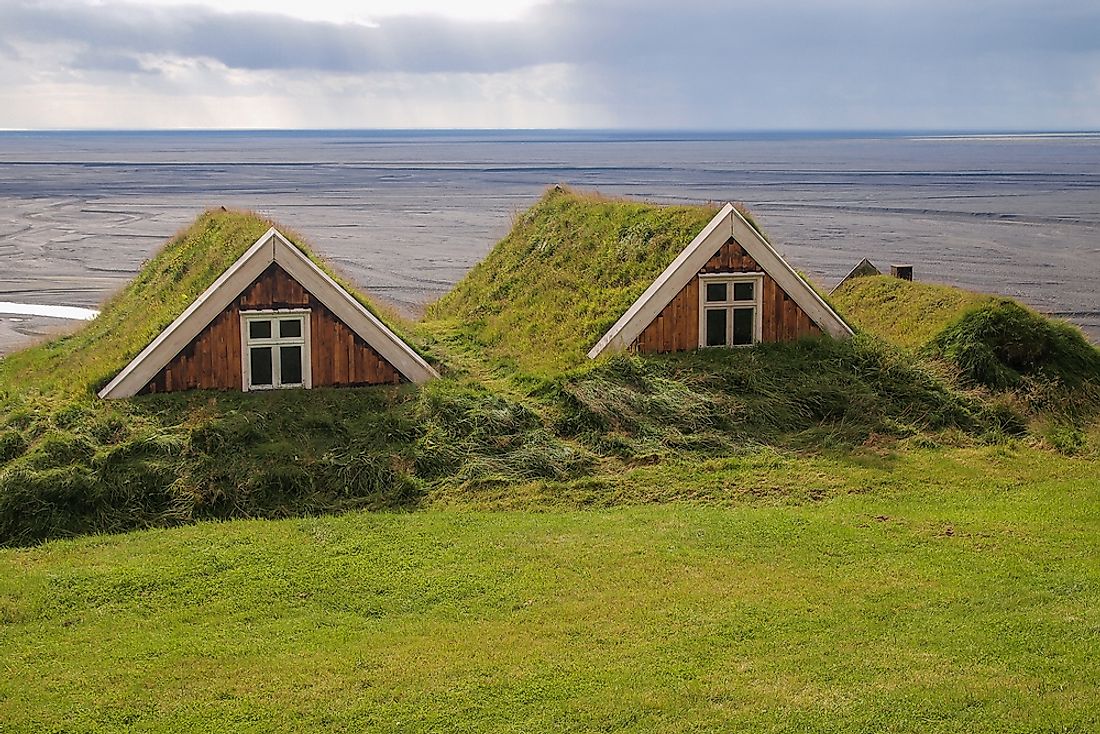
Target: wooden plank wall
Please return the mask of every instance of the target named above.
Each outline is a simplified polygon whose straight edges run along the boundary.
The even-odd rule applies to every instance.
[[[228,307],[218,316],[142,389],[142,393],[168,392],[192,389],[240,390],[242,385],[240,314],[241,310],[294,308],[310,308],[312,386],[348,386],[398,383],[405,380],[395,368],[280,267],[273,263]]]
[[[633,346],[641,353],[658,353],[693,350],[699,347],[699,280],[694,276],[640,335]],[[809,317],[778,285],[773,278],[765,274],[763,278],[761,342],[784,342],[822,333],[820,329]],[[760,267],[732,237],[719,250],[700,270],[699,274],[718,273],[763,272]]]

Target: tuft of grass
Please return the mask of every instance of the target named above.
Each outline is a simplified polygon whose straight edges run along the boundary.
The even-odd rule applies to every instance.
[[[416,446],[416,469],[426,479],[461,484],[483,482],[506,483],[539,478],[565,478],[574,476],[591,465],[591,457],[587,452],[569,444],[553,431],[536,411],[538,406],[491,392],[475,385],[439,380],[428,385],[421,391],[415,413],[422,430]]]
[[[416,389],[405,387],[280,391],[261,395],[196,392],[142,397],[134,400],[69,403],[56,412],[37,408],[18,430],[0,427],[7,458],[0,463],[0,544],[28,544],[51,538],[234,517],[277,517],[365,508],[404,508],[416,505],[424,489],[412,475],[413,449],[419,431],[407,409]]]
[[[997,391],[1011,391],[1028,404],[1029,413],[1062,416],[1076,422],[1090,420],[1100,409],[1100,350],[1091,344],[1077,328],[1067,323],[1049,319],[1009,299],[995,299],[970,311],[935,337],[927,346],[928,352],[952,365],[964,382]]]
[[[691,455],[720,456],[766,446],[806,448],[855,447],[876,440],[894,440],[952,430],[978,435],[1000,432],[1017,435],[1026,431],[1026,418],[1007,408],[997,408],[949,388],[927,370],[869,336],[851,340],[811,339],[794,344],[761,344],[751,350],[709,350],[660,358],[619,356],[554,382],[565,409],[561,411],[560,430],[583,439],[599,451],[632,459]]]
[[[953,363],[965,377],[980,385],[996,389],[1019,387],[1026,377],[1039,377],[1060,382],[1068,388],[1074,389],[1100,381],[1100,350],[1092,346],[1079,330],[1067,323],[1049,319],[1009,299],[994,299],[969,311],[934,337],[929,343],[930,352]]]
[[[1076,456],[1085,453],[1088,448],[1088,436],[1079,426],[1056,420],[1046,420],[1040,427],[1040,433],[1045,443],[1059,453],[1066,456]]]

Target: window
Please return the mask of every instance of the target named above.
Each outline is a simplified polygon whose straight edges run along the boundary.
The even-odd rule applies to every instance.
[[[700,325],[699,346],[704,347],[723,347],[748,346],[760,340],[763,274],[753,273],[749,274],[732,274],[700,275]]]
[[[244,390],[252,390],[303,387],[311,387],[309,360],[309,310],[304,310],[290,311],[245,311],[241,312],[242,324],[242,369]]]

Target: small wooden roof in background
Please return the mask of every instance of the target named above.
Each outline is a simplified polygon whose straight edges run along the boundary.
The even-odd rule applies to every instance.
[[[882,274],[880,270],[867,258],[863,258],[855,267],[850,270],[834,288],[830,291],[830,295],[842,286],[847,281],[854,278],[878,275]]]

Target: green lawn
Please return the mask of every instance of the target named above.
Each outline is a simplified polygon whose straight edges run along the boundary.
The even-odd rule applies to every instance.
[[[665,503],[585,510],[495,511],[439,509],[456,498],[438,497],[434,509],[404,514],[361,513],[315,519],[231,522],[53,542],[33,548],[0,550],[0,731],[686,731],[1095,732],[1100,719],[1100,463],[1096,455],[1067,457],[1013,443],[989,447],[910,450],[894,456],[711,462],[697,472],[644,466],[622,476],[621,491],[650,486]]]

